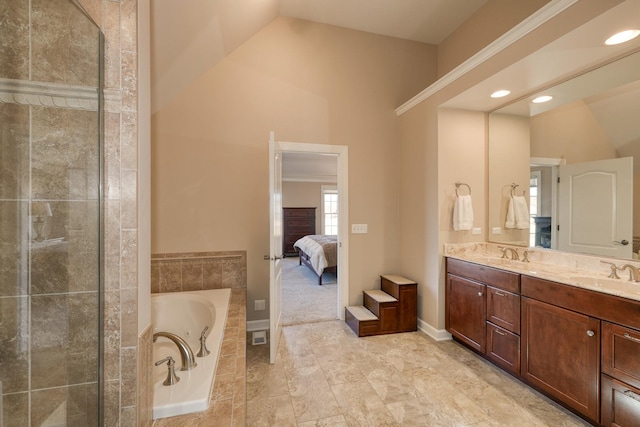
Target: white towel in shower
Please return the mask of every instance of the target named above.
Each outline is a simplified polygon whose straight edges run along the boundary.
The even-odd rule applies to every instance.
[[[516,229],[525,229],[529,228],[529,216],[528,207],[524,196],[512,196],[509,200],[505,228]]]
[[[453,229],[456,231],[467,230],[471,230],[473,226],[473,213],[472,200],[470,195],[462,195],[456,197],[453,210]]]

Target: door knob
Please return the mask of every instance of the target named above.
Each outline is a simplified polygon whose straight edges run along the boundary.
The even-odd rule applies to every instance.
[[[625,239],[624,239],[620,241],[613,241],[613,243],[619,244],[623,246],[625,246],[629,244],[629,241]]]

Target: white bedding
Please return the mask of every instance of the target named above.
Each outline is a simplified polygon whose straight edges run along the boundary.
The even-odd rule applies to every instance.
[[[335,266],[337,265],[337,236],[315,235],[309,235],[303,237],[295,242],[293,246],[301,250],[309,256],[309,261],[315,272],[320,276],[321,276],[325,268]]]

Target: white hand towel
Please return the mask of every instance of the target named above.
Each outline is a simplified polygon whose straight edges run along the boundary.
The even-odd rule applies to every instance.
[[[453,227],[454,231],[469,230],[473,227],[473,213],[472,200],[470,195],[463,195],[461,196],[457,196],[454,204],[453,213]]]
[[[524,196],[512,196],[509,201],[507,212],[507,216],[505,224],[505,228],[529,229],[529,218],[528,207]]]

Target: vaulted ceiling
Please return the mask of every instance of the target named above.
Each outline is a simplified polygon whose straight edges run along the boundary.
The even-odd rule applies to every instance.
[[[487,0],[270,0],[153,0],[152,5],[152,111],[156,112],[197,78],[278,16],[286,16],[437,45],[479,9]]]

